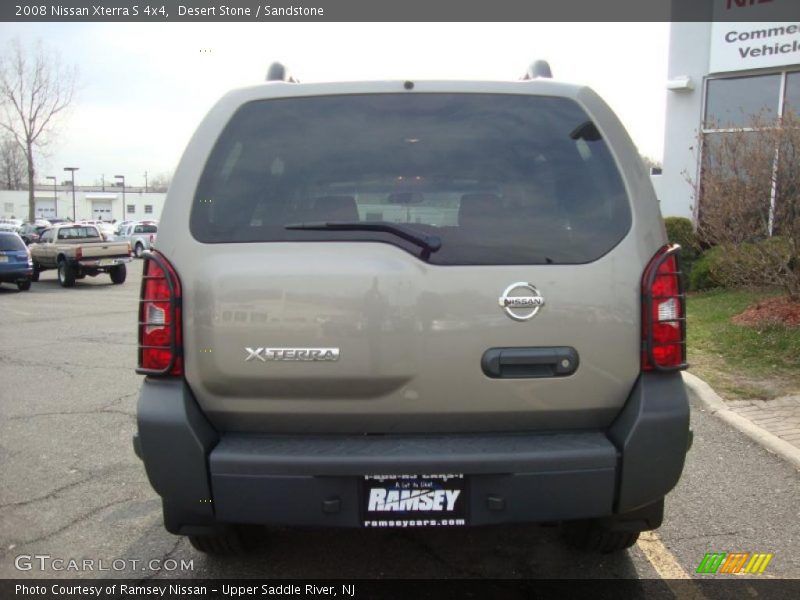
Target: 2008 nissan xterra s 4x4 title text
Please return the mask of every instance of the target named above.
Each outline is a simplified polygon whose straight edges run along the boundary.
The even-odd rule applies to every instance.
[[[299,84],[274,64],[266,84],[230,92],[217,103],[194,134],[177,169],[161,218],[158,250],[146,254],[139,315],[139,372],[145,374],[138,407],[138,433],[133,443],[162,502],[167,530],[187,536],[200,551],[225,552],[241,548],[241,525],[266,524],[377,528],[473,526],[512,522],[560,521],[573,544],[608,552],[628,548],[642,531],[660,526],[665,496],[679,480],[690,439],[688,402],[679,370],[685,366],[684,302],[675,247],[669,246],[654,191],[633,143],[607,105],[589,88],[552,81],[540,62],[516,82],[405,81]]]

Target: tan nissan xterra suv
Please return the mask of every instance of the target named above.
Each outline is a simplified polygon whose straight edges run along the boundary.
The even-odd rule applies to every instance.
[[[561,521],[571,543],[606,553],[630,547],[640,532],[661,525],[665,496],[679,480],[690,439],[689,406],[679,370],[685,367],[684,303],[676,253],[667,240],[655,193],[633,143],[607,105],[590,88],[551,81],[546,63],[535,63],[524,80],[512,82],[417,81],[299,84],[273,64],[267,83],[230,92],[215,105],[190,141],[172,182],[161,219],[158,250],[146,253],[139,316],[139,372],[144,374],[134,445],[163,504],[165,527],[207,553],[241,549],[241,526],[251,524],[377,528],[475,526],[514,522]]]

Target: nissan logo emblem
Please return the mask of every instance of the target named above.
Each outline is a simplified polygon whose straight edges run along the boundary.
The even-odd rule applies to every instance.
[[[508,316],[517,321],[525,321],[534,317],[545,303],[544,299],[536,288],[532,284],[525,282],[517,282],[508,286],[499,298],[499,304],[504,310]]]

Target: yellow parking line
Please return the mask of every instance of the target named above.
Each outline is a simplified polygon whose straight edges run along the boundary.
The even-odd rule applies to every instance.
[[[682,568],[675,557],[665,546],[656,531],[646,531],[640,535],[637,545],[658,574],[670,588],[676,598],[698,600],[707,600],[700,590],[694,583],[687,581],[675,582],[675,580],[692,580],[690,574]]]

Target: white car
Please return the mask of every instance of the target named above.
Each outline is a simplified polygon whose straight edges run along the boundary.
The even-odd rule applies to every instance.
[[[99,222],[95,225],[105,239],[105,240],[110,241],[115,238],[116,228],[114,225],[108,222]]]
[[[23,219],[9,218],[0,219],[0,231],[6,231],[15,232],[23,223]]]
[[[158,227],[157,222],[153,221],[142,221],[129,224],[117,230],[117,234],[114,238],[115,241],[128,241],[132,248],[136,257],[140,259],[145,251],[151,249],[154,245],[157,237]]]

